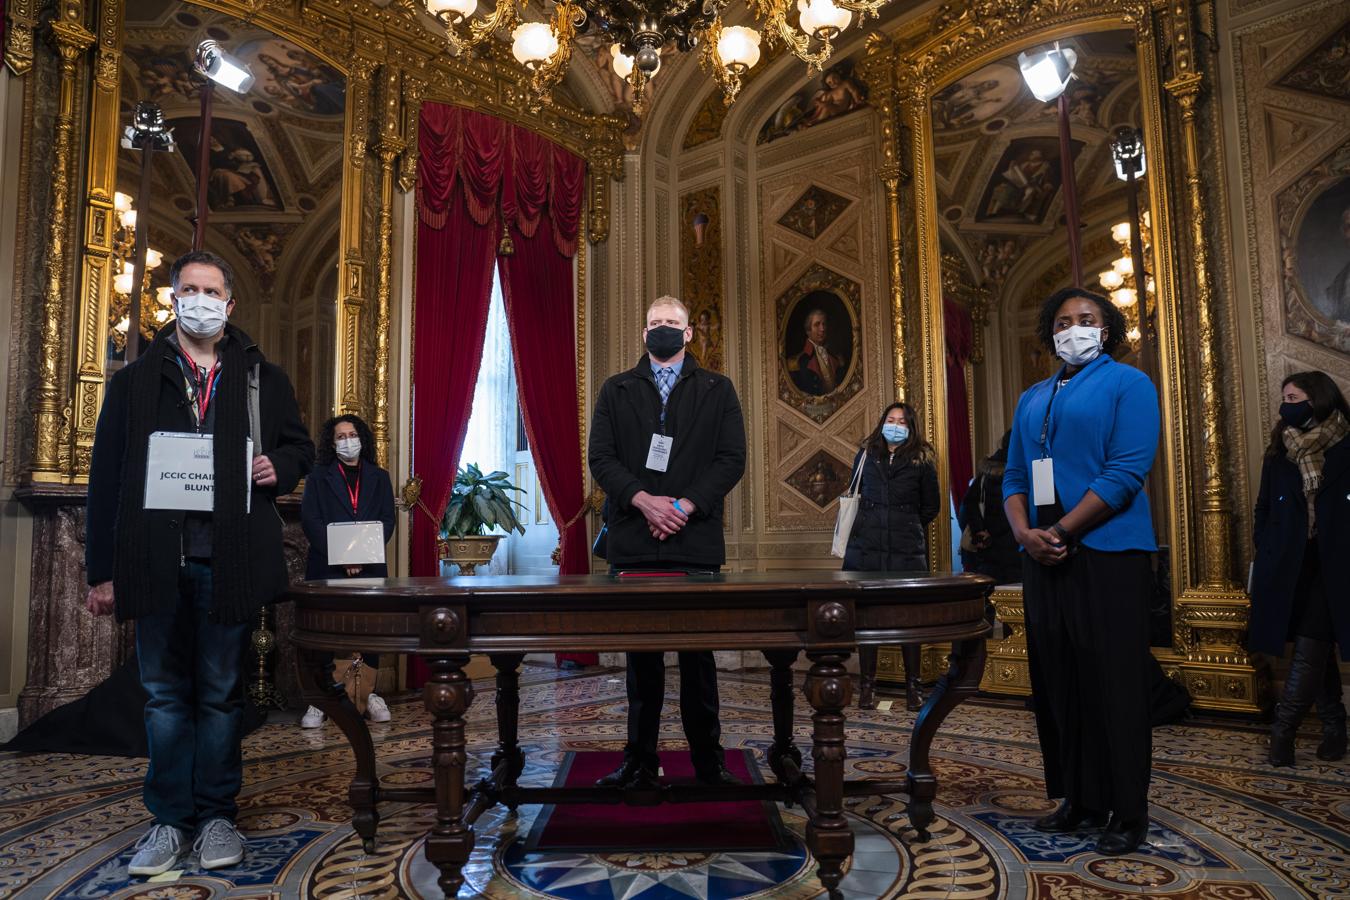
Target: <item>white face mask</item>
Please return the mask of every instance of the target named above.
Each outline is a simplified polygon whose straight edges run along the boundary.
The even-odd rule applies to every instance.
[[[1054,341],[1057,355],[1066,363],[1073,366],[1082,366],[1097,358],[1102,348],[1102,329],[1098,327],[1074,325],[1055,334]]]
[[[178,324],[186,334],[197,339],[208,339],[214,337],[221,332],[227,321],[227,301],[213,298],[200,294],[175,295]]]
[[[359,437],[351,437],[349,438],[338,438],[335,442],[335,449],[338,456],[343,460],[349,462],[353,462],[359,457],[362,445]]]

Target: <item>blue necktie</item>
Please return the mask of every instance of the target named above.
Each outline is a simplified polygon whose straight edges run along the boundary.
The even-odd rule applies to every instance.
[[[657,373],[657,384],[662,403],[661,420],[664,424],[667,403],[676,379],[676,373],[672,367],[661,367]]]

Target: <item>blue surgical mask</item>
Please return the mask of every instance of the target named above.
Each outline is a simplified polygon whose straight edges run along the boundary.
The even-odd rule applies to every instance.
[[[882,435],[887,442],[891,444],[902,444],[909,438],[909,429],[904,425],[891,423],[887,423],[882,426]]]

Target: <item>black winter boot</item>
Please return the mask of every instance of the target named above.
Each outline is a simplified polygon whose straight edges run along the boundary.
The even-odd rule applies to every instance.
[[[1276,706],[1274,721],[1271,728],[1271,737],[1268,761],[1273,766],[1294,766],[1294,744],[1298,726],[1320,692],[1323,678],[1323,668],[1329,654],[1331,643],[1301,636],[1295,640],[1293,656],[1282,694]]]
[[[1325,761],[1337,761],[1343,759],[1347,750],[1347,715],[1342,699],[1342,686],[1339,662],[1335,653],[1329,650],[1324,667],[1324,673],[1316,704],[1317,711],[1322,725],[1322,740],[1316,752],[1318,758]]]

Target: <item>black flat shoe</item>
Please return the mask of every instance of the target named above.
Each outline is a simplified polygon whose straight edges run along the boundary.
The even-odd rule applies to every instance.
[[[1055,812],[1036,820],[1032,825],[1035,830],[1045,833],[1065,833],[1102,828],[1107,825],[1109,817],[1107,813],[1098,811],[1076,808],[1066,799]]]
[[[636,758],[631,756],[625,758],[623,765],[613,772],[597,780],[595,784],[599,787],[611,787],[626,788],[652,786],[658,785],[658,773],[656,767],[644,764]]]
[[[1113,817],[1096,846],[1097,852],[1104,855],[1115,856],[1133,853],[1145,844],[1148,830],[1148,818],[1133,824],[1122,823]]]
[[[712,786],[739,785],[744,783],[723,765],[720,765],[716,768],[696,772],[696,778],[699,783]]]

